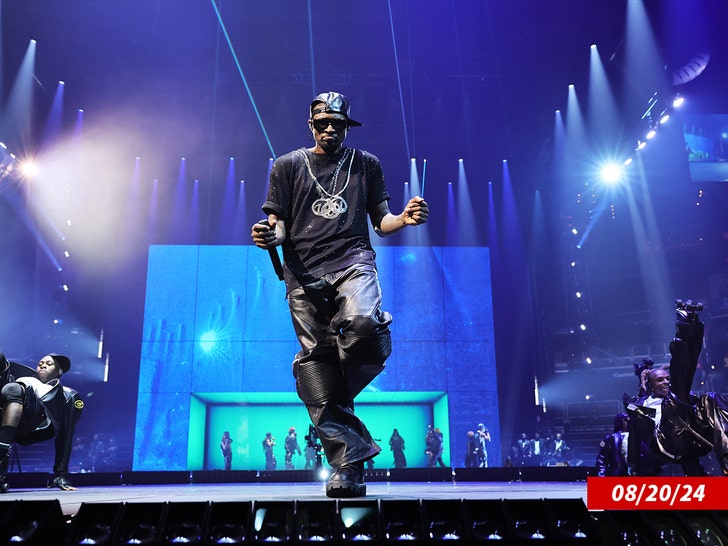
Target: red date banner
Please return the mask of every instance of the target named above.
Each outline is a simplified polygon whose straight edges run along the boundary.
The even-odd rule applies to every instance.
[[[728,496],[725,492],[728,479],[722,477],[590,477],[587,480],[587,509],[592,510],[631,510],[635,509],[654,510],[728,510]]]

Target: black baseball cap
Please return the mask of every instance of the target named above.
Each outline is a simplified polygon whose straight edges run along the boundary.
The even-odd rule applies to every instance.
[[[317,95],[310,105],[310,118],[313,118],[314,114],[319,113],[333,113],[343,115],[347,120],[349,126],[363,126],[361,123],[350,118],[350,104],[348,99],[343,94],[336,92],[330,91]]]

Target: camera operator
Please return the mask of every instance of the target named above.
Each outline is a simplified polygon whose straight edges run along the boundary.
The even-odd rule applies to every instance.
[[[304,451],[306,460],[305,469],[313,468],[319,470],[323,467],[322,456],[323,447],[319,440],[319,438],[316,429],[313,425],[309,425],[309,429],[308,434],[304,436],[306,443],[306,447]]]
[[[704,326],[696,313],[704,308],[702,304],[676,300],[676,334],[670,343],[671,366],[654,369],[652,361],[644,360],[642,365],[635,364],[635,372],[641,380],[638,396],[630,398],[625,394],[625,406],[630,416],[629,440],[629,461],[632,474],[645,476],[658,475],[666,463],[679,463],[686,475],[703,475],[704,471],[698,458],[714,451],[724,475],[728,475],[728,402],[717,393],[709,392],[697,397],[690,390],[703,344]]]

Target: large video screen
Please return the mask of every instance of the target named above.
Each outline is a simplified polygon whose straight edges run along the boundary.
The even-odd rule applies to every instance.
[[[684,120],[684,128],[683,132],[691,180],[695,182],[705,182],[728,181],[728,114],[704,114],[700,115],[685,115]]]
[[[299,348],[290,319],[284,285],[275,276],[267,253],[253,246],[150,246],[149,253],[133,466],[136,471],[211,470],[223,467],[218,443],[226,430],[233,439],[233,470],[263,470],[264,459],[261,443],[267,431],[278,439],[282,466],[283,441],[290,427],[296,428],[302,449],[310,421],[296,394],[291,362]],[[392,327],[393,351],[384,371],[355,399],[356,407],[384,451],[374,462],[380,469],[392,466],[388,443],[395,427],[406,441],[408,466],[425,466],[424,441],[427,426],[439,427],[445,436],[444,462],[453,467],[463,466],[467,432],[482,422],[490,429],[494,441],[488,446],[491,466],[500,464],[499,424],[489,249],[478,247],[377,247],[377,260],[384,297],[383,307],[394,316]],[[293,463],[303,469],[303,455]]]

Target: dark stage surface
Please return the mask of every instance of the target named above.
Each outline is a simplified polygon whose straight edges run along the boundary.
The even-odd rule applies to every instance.
[[[77,491],[65,492],[55,489],[38,488],[32,489],[12,489],[0,502],[17,500],[40,501],[57,499],[60,503],[64,514],[75,515],[82,503],[145,503],[275,501],[315,501],[328,500],[325,494],[323,482],[306,482],[302,483],[267,483],[160,485],[81,487]],[[464,483],[370,482],[367,486],[367,500],[413,500],[421,499],[444,500],[471,499],[582,499],[586,504],[586,482],[468,482]]]
[[[327,500],[324,481],[317,481],[314,471],[238,472],[211,471],[207,472],[141,472],[72,474],[71,481],[79,490],[68,492],[45,488],[50,475],[45,473],[18,473],[9,475],[10,492],[0,498],[0,502],[8,500],[43,501],[58,499],[64,514],[74,515],[83,503],[145,503],[273,501],[308,501]],[[420,499],[443,500],[472,499],[582,499],[586,505],[586,478],[594,469],[561,467],[553,468],[526,467],[519,470],[515,468],[461,469],[440,468],[366,471],[367,500],[405,500]]]

